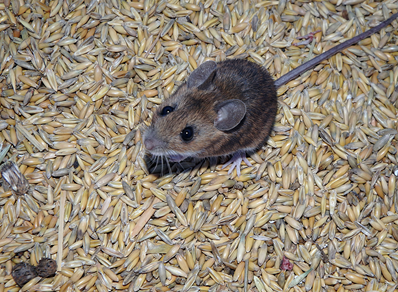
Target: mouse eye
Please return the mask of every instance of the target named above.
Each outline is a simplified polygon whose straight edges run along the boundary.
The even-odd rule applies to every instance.
[[[185,141],[190,141],[193,137],[194,131],[192,127],[187,127],[183,129],[180,134],[182,139]]]
[[[173,113],[174,108],[170,106],[166,106],[162,109],[161,114],[163,116],[170,114],[172,111]]]

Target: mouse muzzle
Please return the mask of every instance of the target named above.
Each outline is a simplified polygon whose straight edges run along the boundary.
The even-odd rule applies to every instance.
[[[160,150],[164,149],[165,145],[166,147],[165,143],[154,137],[152,136],[154,135],[148,135],[144,137],[144,144],[146,149],[150,152],[157,152]]]
[[[146,149],[149,151],[150,151],[156,148],[157,143],[158,144],[156,140],[152,138],[153,139],[149,138],[148,138],[144,140],[144,144]]]
[[[147,151],[153,155],[159,156],[163,156],[166,154],[168,147],[168,143],[162,139],[157,136],[155,129],[151,128],[144,132],[143,143]]]

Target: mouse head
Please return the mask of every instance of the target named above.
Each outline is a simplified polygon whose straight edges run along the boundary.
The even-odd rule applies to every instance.
[[[216,63],[212,61],[207,61],[194,70],[185,83],[169,98],[162,103],[157,109],[153,117],[152,124],[144,135],[144,143],[146,148],[152,155],[159,156],[167,156],[173,161],[179,161],[187,157],[199,157],[201,158],[211,156],[220,141],[226,133],[238,126],[246,114],[246,105],[240,99],[226,99],[217,81],[217,71],[218,67]]]

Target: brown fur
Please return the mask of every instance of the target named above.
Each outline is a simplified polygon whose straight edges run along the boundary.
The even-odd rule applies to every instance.
[[[273,127],[277,109],[277,97],[273,79],[266,70],[258,65],[248,61],[235,59],[217,63],[217,69],[213,81],[203,89],[194,88],[188,90],[186,82],[173,95],[159,106],[153,117],[152,125],[145,134],[144,138],[149,137],[157,139],[162,142],[163,147],[152,152],[156,154],[168,155],[170,151],[187,156],[192,156],[202,158],[206,157],[227,155],[240,151],[252,150],[260,146],[265,142]],[[214,122],[217,116],[217,104],[222,101],[238,98],[245,103],[247,110],[246,115],[239,125],[230,131],[225,132],[215,129]],[[187,142],[182,140],[180,133],[186,126],[192,126],[195,132],[193,140]],[[171,106],[175,108],[173,112],[165,116],[160,116],[161,110],[166,106]]]

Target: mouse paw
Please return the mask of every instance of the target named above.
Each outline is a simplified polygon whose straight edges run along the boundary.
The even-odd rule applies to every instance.
[[[242,161],[244,161],[248,166],[252,166],[251,164],[246,157],[246,154],[243,152],[237,152],[235,153],[234,153],[231,159],[226,163],[222,166],[222,169],[226,168],[227,166],[231,165],[231,166],[228,172],[229,176],[232,173],[235,168],[236,168],[237,172],[237,176],[240,176],[240,169]]]

